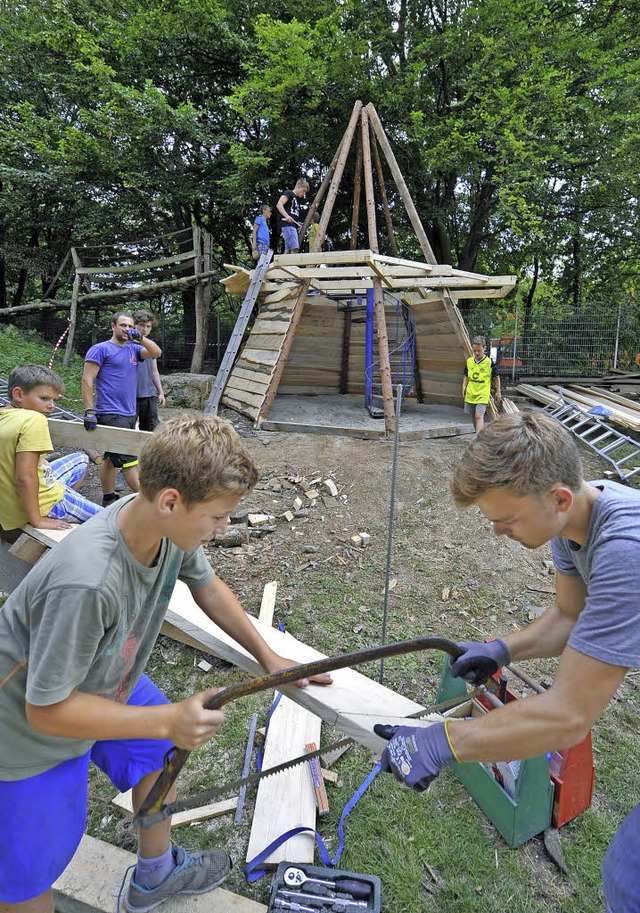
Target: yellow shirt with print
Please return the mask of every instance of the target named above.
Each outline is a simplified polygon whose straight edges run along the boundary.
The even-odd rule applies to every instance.
[[[467,370],[467,385],[464,398],[466,402],[473,404],[484,403],[488,403],[491,395],[491,385],[493,369],[491,360],[487,355],[478,363],[473,356],[468,359],[466,364]]]
[[[40,454],[37,467],[40,512],[42,516],[47,516],[53,506],[61,500],[65,491],[64,485],[54,477],[49,464],[44,458],[44,454],[52,451],[53,447],[46,417],[40,413],[30,410],[11,408],[0,409],[0,525],[5,529],[15,529],[25,524],[28,520],[15,480],[16,452],[36,452]]]

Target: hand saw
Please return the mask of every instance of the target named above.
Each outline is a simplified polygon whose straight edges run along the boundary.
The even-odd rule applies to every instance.
[[[217,709],[235,699],[268,689],[275,688],[323,673],[393,656],[430,649],[437,649],[448,653],[455,660],[464,652],[454,642],[442,637],[422,637],[361,650],[332,657],[325,657],[252,679],[221,690],[207,700],[203,706],[207,709]],[[140,807],[132,822],[135,827],[148,828],[169,816],[172,812],[164,812],[164,800],[190,754],[188,750],[176,748],[166,753],[162,770],[154,785]],[[310,754],[305,759],[327,752],[326,748]],[[276,768],[271,768],[269,772],[276,772]],[[286,762],[289,767],[292,762]]]
[[[260,771],[234,780],[184,799],[162,805],[159,811],[141,816],[142,808],[130,823],[135,826],[145,829],[154,825],[177,813],[201,807],[232,793],[236,793],[243,787],[255,784],[266,778],[297,766],[317,757],[323,760],[341,749],[347,748],[357,743],[352,737],[344,737],[327,745]],[[454,697],[421,710],[404,718],[409,721],[456,707],[488,692],[487,687],[483,685],[462,695]]]

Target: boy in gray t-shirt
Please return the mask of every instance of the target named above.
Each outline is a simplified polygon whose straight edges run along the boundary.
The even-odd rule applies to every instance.
[[[528,758],[581,743],[615,693],[630,667],[640,668],[640,492],[609,482],[585,483],[576,444],[557,421],[537,412],[502,416],[476,435],[456,468],[452,487],[455,501],[464,508],[475,503],[492,524],[496,535],[505,535],[532,550],[550,541],[556,572],[556,598],[554,604],[532,624],[501,639],[480,643],[461,643],[464,654],[451,664],[451,672],[478,686],[512,660],[560,656],[553,686],[546,693],[511,702],[477,719],[440,722],[427,728],[375,726],[375,731],[391,740],[382,757],[383,768],[416,790],[425,789],[443,768],[454,761],[494,762]],[[609,848],[602,869],[606,913],[637,913],[640,907],[640,808],[638,804],[622,823]]]
[[[122,792],[132,787],[135,808],[139,806],[157,778],[166,751],[174,745],[191,751],[209,740],[223,721],[223,712],[204,709],[210,690],[172,705],[143,673],[177,579],[185,581],[199,607],[271,672],[294,664],[271,650],[247,618],[231,591],[212,571],[201,546],[226,528],[228,515],[257,481],[256,467],[230,424],[220,419],[205,416],[168,421],[158,429],[140,456],[140,493],[119,502],[67,536],[34,567],[0,610],[0,805],[3,809],[3,826],[0,830],[0,901],[6,910],[24,911],[37,898],[39,912],[53,911],[51,887],[69,863],[85,830],[88,763],[93,760]],[[129,913],[150,909],[167,898],[182,893],[200,893],[216,887],[228,874],[232,865],[226,850],[212,849],[193,856],[170,844],[170,819],[140,832],[138,860],[123,903]],[[329,684],[328,675],[314,680]]]

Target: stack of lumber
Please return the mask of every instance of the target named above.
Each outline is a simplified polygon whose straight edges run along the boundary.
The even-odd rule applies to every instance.
[[[566,400],[574,403],[585,411],[589,411],[593,407],[599,405],[605,406],[612,414],[605,419],[633,431],[640,431],[640,403],[630,399],[600,388],[596,389],[579,385],[573,385],[568,387],[562,387],[562,394]],[[548,404],[558,399],[558,388],[525,384],[519,384],[516,389],[528,397],[544,404]]]

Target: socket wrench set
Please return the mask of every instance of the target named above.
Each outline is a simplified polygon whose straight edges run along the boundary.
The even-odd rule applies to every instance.
[[[280,862],[272,881],[268,909],[268,913],[283,913],[288,910],[297,913],[381,913],[381,881],[376,875],[358,874],[332,868],[315,866],[299,863]]]

